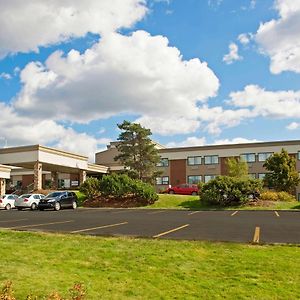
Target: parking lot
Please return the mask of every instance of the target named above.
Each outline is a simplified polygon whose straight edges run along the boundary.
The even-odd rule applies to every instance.
[[[161,239],[173,239],[219,241],[227,241],[253,243],[300,243],[300,212],[296,211],[203,211],[169,210],[127,209],[106,209],[80,208],[76,210],[46,211],[18,211],[14,210],[8,211],[0,210],[0,228],[14,230],[37,231],[106,236],[119,236],[142,237]]]

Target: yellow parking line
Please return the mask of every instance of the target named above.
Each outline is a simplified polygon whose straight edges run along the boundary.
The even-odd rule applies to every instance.
[[[149,215],[162,213],[165,212],[167,212],[163,210],[161,211],[157,211],[148,213]]]
[[[233,216],[237,214],[238,212],[239,211],[236,211],[230,215]]]
[[[255,230],[253,239],[253,243],[259,243],[260,237],[260,227],[256,227]]]
[[[44,226],[58,224],[62,224],[67,223],[74,222],[73,220],[69,220],[69,221],[56,222],[46,223],[26,225],[20,226],[8,227],[7,229],[21,228],[32,227]]]
[[[92,231],[93,230],[106,228],[118,226],[128,224],[128,222],[122,222],[124,223],[120,223],[107,225],[97,227],[89,228],[73,231],[70,233],[76,233],[88,231]]]
[[[4,220],[0,221],[0,223],[9,222],[15,222],[27,220],[29,219],[15,219],[13,220],[8,220],[2,221]]]
[[[153,238],[157,238],[168,234],[179,230],[189,226],[189,224],[185,224],[185,225],[169,230],[170,231],[163,232],[154,236],[153,237]]]
[[[274,212],[277,217],[280,217],[279,213],[276,211]]]
[[[201,211],[195,211],[190,213],[187,215],[191,215],[199,213]]]

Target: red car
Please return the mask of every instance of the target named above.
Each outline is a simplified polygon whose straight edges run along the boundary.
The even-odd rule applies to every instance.
[[[199,189],[197,185],[193,184],[180,184],[180,185],[169,187],[166,191],[166,193],[173,194],[191,195],[198,195]]]

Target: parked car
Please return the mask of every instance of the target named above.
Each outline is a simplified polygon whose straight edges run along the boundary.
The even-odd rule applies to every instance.
[[[36,210],[41,199],[45,198],[45,196],[41,194],[24,194],[20,196],[15,200],[15,207],[19,210],[21,210],[25,208],[29,208],[32,210]]]
[[[61,191],[57,191],[49,194],[44,198],[40,200],[38,207],[39,210],[49,209],[53,209],[57,211],[61,209],[62,208],[71,208],[76,209],[78,205],[78,200],[76,194],[73,192]]]
[[[14,202],[15,204],[15,200],[19,197],[17,195],[7,194],[0,196],[0,208],[2,208],[8,210],[9,210],[15,207]]]
[[[197,195],[199,191],[199,189],[197,185],[193,184],[179,184],[181,185],[173,186],[169,187],[166,191],[166,193],[173,194],[191,195]]]

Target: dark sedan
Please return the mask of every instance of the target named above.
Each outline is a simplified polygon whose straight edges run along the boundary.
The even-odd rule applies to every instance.
[[[76,209],[78,204],[78,200],[76,194],[73,192],[61,191],[57,191],[49,194],[43,199],[40,200],[38,207],[39,210],[49,209],[53,209],[57,211],[61,209],[62,208],[71,208]]]

